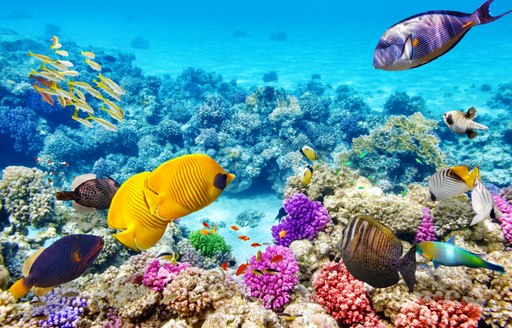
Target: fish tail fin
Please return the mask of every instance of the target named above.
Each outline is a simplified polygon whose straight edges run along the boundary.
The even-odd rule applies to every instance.
[[[417,267],[416,262],[416,243],[411,248],[400,260],[398,271],[400,272],[408,287],[410,292],[414,291],[414,287],[416,280],[415,272]]]
[[[494,0],[488,0],[480,6],[475,12],[473,15],[478,19],[480,25],[482,24],[486,24],[494,21],[512,12],[512,10],[510,10],[500,15],[496,16],[491,16],[489,8],[491,4]]]
[[[489,262],[485,261],[484,260],[485,264],[485,268],[488,269],[495,271],[501,274],[504,274],[505,272],[505,270],[503,266]]]
[[[485,219],[485,215],[484,213],[480,213],[480,214],[475,215],[472,220],[470,224],[470,226],[472,226],[484,220]]]
[[[23,278],[15,282],[9,289],[9,291],[14,298],[18,299],[26,295],[30,290],[32,286],[28,286],[25,279]]]
[[[74,192],[72,191],[63,191],[59,192],[55,192],[57,193],[55,195],[57,200],[66,201],[76,200],[75,199]]]
[[[475,122],[473,122],[471,127],[473,129],[485,130],[489,130],[490,129],[486,126],[482,124]]]

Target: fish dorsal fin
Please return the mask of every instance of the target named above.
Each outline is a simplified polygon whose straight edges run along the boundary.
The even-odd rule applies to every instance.
[[[471,190],[473,187],[474,181],[474,177],[470,175],[472,174],[470,173],[474,171],[469,172],[468,168],[465,166],[455,166],[450,168],[452,172],[464,182]]]
[[[73,191],[80,185],[86,181],[96,179],[96,175],[94,174],[85,174],[79,176],[74,179],[71,185],[71,190],[73,190]]]
[[[50,292],[54,287],[33,287],[32,290],[34,294],[41,297],[44,296]]]
[[[453,236],[449,238],[446,242],[447,243],[454,245],[455,245],[455,235],[453,235]]]
[[[476,115],[476,111],[475,107],[470,107],[465,114],[465,117],[469,119],[473,119]]]
[[[479,172],[479,169],[477,164],[470,172],[469,172],[467,181],[466,182],[467,185],[470,186],[471,190],[474,187],[476,179],[481,179]]]
[[[29,256],[25,261],[22,267],[22,272],[25,277],[28,277],[30,272],[31,267],[34,262],[37,258],[45,249],[44,247],[41,247]]]
[[[402,51],[401,57],[399,57],[406,60],[410,60],[413,58],[414,54],[414,50],[413,39],[414,39],[412,34],[409,34],[405,40],[404,45]]]

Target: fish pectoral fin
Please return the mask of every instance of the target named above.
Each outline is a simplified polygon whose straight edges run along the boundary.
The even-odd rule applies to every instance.
[[[470,107],[467,111],[464,116],[469,119],[473,119],[476,115],[476,108],[474,107]]]
[[[433,262],[434,269],[436,269],[442,264],[440,264],[435,260],[431,261]]]
[[[414,54],[414,38],[412,34],[409,34],[405,40],[404,44],[400,58],[406,60],[410,60],[413,58]]]
[[[480,222],[485,219],[485,215],[482,213],[475,215],[472,220],[470,224],[470,226],[472,226]]]
[[[162,236],[166,230],[167,224],[161,226],[153,227],[150,229],[146,228],[141,225],[132,225],[127,229],[119,233],[113,235],[120,243],[129,248],[135,251],[139,251],[146,250],[150,248],[159,241]]]
[[[447,243],[454,245],[455,245],[455,235],[453,235],[453,236],[449,238],[446,242]]]

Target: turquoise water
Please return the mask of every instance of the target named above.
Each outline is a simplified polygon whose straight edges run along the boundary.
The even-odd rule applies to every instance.
[[[153,169],[165,161],[186,153],[205,152],[218,160],[226,170],[237,175],[237,182],[208,207],[179,220],[179,224],[191,231],[202,229],[205,220],[218,226],[238,263],[245,263],[255,252],[251,242],[270,243],[272,239],[270,228],[283,202],[283,190],[289,177],[300,175],[307,160],[294,153],[308,140],[319,151],[322,161],[332,168],[341,167],[339,154],[350,150],[353,138],[368,134],[385,123],[388,117],[386,102],[395,92],[421,97],[425,104],[423,115],[438,124],[432,133],[439,141],[438,149],[446,155],[445,165],[480,165],[482,176],[486,182],[505,187],[512,184],[512,130],[510,111],[512,105],[511,86],[499,92],[500,86],[511,82],[512,14],[490,24],[473,28],[454,49],[431,63],[409,71],[389,72],[375,69],[372,65],[374,48],[384,31],[396,22],[423,11],[442,9],[471,13],[481,4],[481,0],[459,1],[311,1],[299,0],[246,2],[242,1],[136,1],[39,2],[31,1],[4,1],[0,6],[0,71],[5,73],[0,86],[0,106],[12,108],[26,103],[30,69],[37,67],[25,57],[31,46],[41,43],[49,45],[49,36],[57,33],[65,48],[85,50],[120,58],[122,54],[133,54],[136,58],[131,64],[135,69],[110,73],[122,85],[130,85],[130,94],[119,101],[126,114],[126,122],[119,125],[118,134],[95,127],[90,130],[70,120],[71,110],[61,114],[47,114],[40,101],[30,109],[37,128],[32,136],[39,141],[35,147],[16,151],[11,134],[0,130],[0,169],[13,165],[37,167],[43,171],[45,186],[53,185],[56,190],[69,189],[74,176],[92,172],[112,176],[121,184],[135,173]],[[230,101],[231,108],[248,103],[247,97],[266,87],[281,91],[288,96],[278,99],[292,107],[290,97],[302,98],[301,89],[317,74],[325,88],[324,97],[334,100],[339,86],[349,86],[353,96],[368,105],[365,113],[359,113],[356,106],[348,108],[339,120],[354,115],[356,121],[343,125],[326,119],[332,112],[319,119],[301,118],[277,125],[264,121],[252,136],[236,139],[240,134],[217,136],[213,145],[208,146],[197,141],[200,132],[212,127],[218,132],[239,131],[247,122],[233,120],[233,125],[220,125],[233,117],[223,117],[221,124],[207,122],[201,126],[194,119],[209,92],[191,100],[176,91],[148,90],[152,77],[164,84],[177,80],[189,68],[218,73],[225,82],[234,81],[244,92],[242,102]],[[341,160],[387,192],[406,192],[409,181],[426,185],[427,177],[436,171],[435,165],[413,152],[402,157],[379,153],[373,157],[362,152]],[[466,110],[473,105],[478,111],[477,120],[491,127],[473,140],[450,133],[442,120],[442,113],[455,109]],[[256,228],[242,227],[236,232],[229,228],[240,213],[248,209],[261,211],[264,215]],[[157,137],[164,121],[177,120],[183,137]],[[490,7],[495,16],[511,9],[510,1],[496,0]],[[263,75],[272,71],[277,74],[277,81],[264,82]],[[132,81],[137,68],[141,70],[141,86]],[[358,124],[365,127],[353,135],[345,131]],[[180,121],[177,111],[188,111],[191,116]],[[34,237],[44,226],[30,229],[29,239]],[[18,254],[8,265],[15,266],[23,255]],[[54,159],[52,163],[38,162],[42,156]],[[134,45],[135,38],[142,38],[147,45]],[[239,241],[240,234],[250,236],[250,242]],[[508,99],[500,103],[494,101],[498,94]],[[9,226],[6,214],[0,228]],[[272,35],[283,35],[285,40],[274,40]],[[44,240],[30,243],[31,250]],[[247,105],[249,115],[258,111]],[[66,139],[62,146],[53,139]],[[257,113],[262,117],[269,117],[269,113]],[[15,83],[24,91],[16,92]],[[165,251],[165,244],[155,249]],[[77,144],[66,148],[74,140]],[[24,145],[32,141],[23,139]]]

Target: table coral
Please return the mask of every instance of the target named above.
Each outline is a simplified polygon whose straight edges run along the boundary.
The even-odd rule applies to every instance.
[[[428,327],[451,328],[457,328],[461,327],[470,328],[477,328],[482,309],[478,305],[471,303],[446,300],[441,299],[437,300],[424,300],[420,298],[414,302],[408,302],[402,307],[401,312],[395,321],[396,328],[415,328]]]
[[[297,193],[286,199],[283,205],[287,215],[278,225],[272,227],[272,235],[277,245],[289,246],[293,240],[303,239],[307,239],[311,240],[317,236],[318,232],[322,231],[328,224],[332,222],[328,212],[320,201],[312,201],[304,194]],[[285,231],[284,237],[282,232]]]
[[[20,166],[9,166],[3,170],[3,177],[0,181],[0,196],[2,200],[3,206],[9,215],[10,226],[16,231],[26,233],[25,229],[30,225],[38,227],[43,225],[51,221],[54,208],[54,190],[44,184],[45,175],[41,170],[34,168],[33,169]]]
[[[321,270],[315,274],[313,282],[315,290],[314,300],[324,307],[328,313],[332,315],[337,320],[345,325],[353,327],[386,327],[379,320],[372,307],[369,299],[365,292],[364,283],[354,278],[348,271],[341,260],[338,264],[332,262],[325,264]]]
[[[290,249],[282,246],[268,246],[258,260],[255,255],[250,258],[248,267],[244,275],[244,280],[250,290],[252,297],[260,298],[264,303],[265,308],[276,311],[280,310],[289,302],[291,293],[298,280],[296,274],[298,270],[297,262],[293,253]],[[274,270],[277,272],[267,272],[268,269]]]

